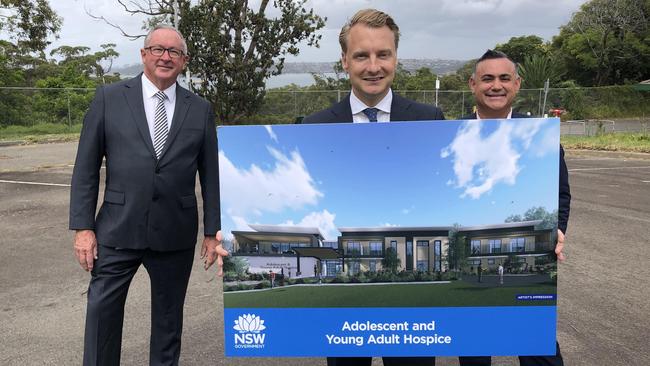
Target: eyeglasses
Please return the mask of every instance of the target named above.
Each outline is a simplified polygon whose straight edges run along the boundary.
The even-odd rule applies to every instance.
[[[161,55],[162,57],[166,50],[171,58],[178,58],[184,55],[184,52],[180,50],[173,48],[166,48],[159,46],[149,46],[151,47],[146,47],[143,49],[149,50],[150,53],[154,56],[160,57]]]

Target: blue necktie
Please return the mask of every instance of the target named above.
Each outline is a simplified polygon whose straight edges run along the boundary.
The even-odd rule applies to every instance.
[[[370,123],[371,122],[377,122],[377,116],[379,109],[377,108],[367,108],[363,110],[363,112],[368,118]]]

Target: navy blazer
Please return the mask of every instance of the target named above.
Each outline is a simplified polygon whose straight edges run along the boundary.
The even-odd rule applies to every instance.
[[[393,92],[393,97],[391,105],[390,121],[410,121],[433,120],[445,120],[444,116],[441,110],[434,106],[420,103],[404,98]],[[338,123],[353,122],[350,101],[350,93],[343,100],[326,109],[307,116],[302,121],[302,123]]]
[[[186,249],[196,246],[198,223],[197,200],[195,195],[196,173],[199,173],[203,203],[205,235],[215,235],[220,226],[218,164],[215,120],[211,104],[177,85],[174,115],[166,143],[159,159],[156,158],[145,114],[142,91],[141,76],[110,85],[98,87],[93,101],[85,116],[72,177],[69,228],[73,230],[94,229],[99,245],[133,249],[150,249],[164,251]],[[100,170],[104,157],[106,170],[104,200],[95,218],[99,187]]]
[[[558,228],[564,233],[566,233],[570,211],[570,204],[571,198],[567,166],[565,160],[565,153],[563,148],[560,144],[559,185],[559,193],[558,216]],[[519,113],[513,112],[511,118],[529,118],[529,116]],[[476,113],[460,118],[465,120],[470,119],[476,119]]]

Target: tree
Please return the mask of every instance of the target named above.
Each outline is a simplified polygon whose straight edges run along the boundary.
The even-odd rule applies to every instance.
[[[448,238],[449,238],[448,253],[447,255],[449,266],[452,270],[461,271],[466,265],[469,254],[469,248],[468,248],[466,236],[461,234],[459,224],[454,224],[452,229],[450,230]]]
[[[229,255],[223,258],[223,272],[233,272],[239,275],[244,275],[248,271],[249,265],[245,259],[241,257]]]
[[[401,261],[398,256],[396,249],[392,247],[387,247],[385,255],[381,260],[382,268],[391,272],[392,273],[396,273],[401,263]]]
[[[252,115],[260,106],[265,94],[265,81],[271,76],[281,74],[286,55],[299,55],[298,42],[304,42],[310,46],[317,46],[321,36],[314,33],[325,25],[324,19],[314,13],[313,9],[308,11],[304,7],[306,0],[277,0],[272,4],[280,15],[276,17],[267,17],[268,0],[262,0],[256,12],[249,8],[246,0],[205,0],[194,6],[184,2],[181,8],[180,30],[187,37],[190,59],[189,66],[195,77],[199,79],[198,92],[213,103],[216,115],[221,123],[235,123],[244,116]]]
[[[45,49],[49,44],[48,37],[51,35],[56,35],[60,29],[62,21],[60,17],[52,10],[47,0],[0,0],[0,10],[4,10],[0,15],[0,31],[7,31],[12,39],[16,39],[17,43],[20,47],[24,47],[32,51],[40,51]]]
[[[522,78],[522,87],[525,88],[532,89],[543,88],[546,80],[549,80],[550,85],[553,86],[560,81],[563,72],[558,68],[556,63],[548,55],[542,54],[533,54],[525,57],[523,62],[519,65],[519,73]]]
[[[538,206],[540,207],[533,207],[527,210],[523,215],[515,214],[507,217],[505,221],[506,223],[528,221],[543,220],[538,226],[539,229],[549,229],[556,228],[557,224],[557,217],[558,211],[548,212],[544,207]]]
[[[650,31],[648,27],[648,18],[650,14],[650,2],[642,0],[591,0],[581,6],[580,10],[573,15],[569,23],[560,29],[560,34],[553,39],[553,47],[557,50],[556,54],[566,66],[569,77],[574,79],[582,85],[597,85],[618,84],[650,77]]]
[[[509,56],[514,62],[519,64],[525,61],[526,57],[546,55],[548,50],[544,44],[543,39],[535,35],[527,35],[529,36],[512,37],[506,44],[496,44],[495,50],[503,52]]]

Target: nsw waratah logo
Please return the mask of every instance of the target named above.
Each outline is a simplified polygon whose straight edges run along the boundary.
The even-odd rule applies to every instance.
[[[254,314],[245,314],[239,316],[234,322],[233,329],[239,332],[239,334],[234,334],[235,348],[264,348],[265,334],[261,334],[260,332],[266,329],[264,322],[260,317]]]

